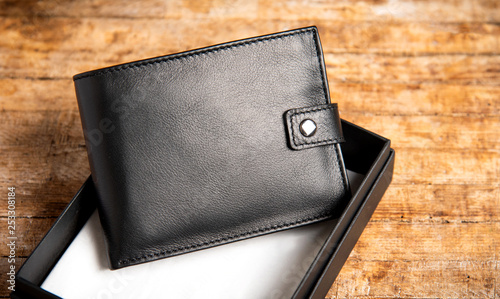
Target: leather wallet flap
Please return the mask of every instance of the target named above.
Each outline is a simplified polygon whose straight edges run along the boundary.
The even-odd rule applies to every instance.
[[[290,147],[295,150],[300,150],[320,146],[344,142],[337,105],[338,104],[326,104],[306,108],[292,109],[286,112],[285,116],[288,132]]]

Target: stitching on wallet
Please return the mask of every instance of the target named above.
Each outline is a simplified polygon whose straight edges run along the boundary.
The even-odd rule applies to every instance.
[[[190,57],[204,55],[202,54],[214,53],[222,50],[239,47],[243,46],[276,39],[281,39],[285,37],[296,35],[303,34],[307,32],[311,32],[315,30],[313,27],[308,29],[304,29],[294,32],[289,33],[285,33],[281,35],[269,37],[255,38],[251,40],[243,41],[239,42],[235,42],[229,45],[225,45],[215,46],[214,48],[206,49],[194,50],[195,52],[186,53],[182,54],[173,54],[170,56],[162,58],[158,58],[158,60],[143,62],[134,62],[125,65],[113,67],[107,69],[84,75],[79,76],[75,76],[74,81],[86,78],[124,70],[131,68],[137,68],[166,62]],[[313,38],[316,45],[318,45],[317,40],[313,33]],[[318,53],[318,50],[315,51]]]
[[[241,233],[213,240],[187,246],[183,246],[176,248],[159,252],[158,253],[146,254],[142,256],[138,257],[131,258],[119,260],[118,263],[123,265],[139,261],[151,259],[177,253],[179,253],[200,247],[206,247],[215,244],[230,240],[236,239],[236,240],[246,236],[250,236],[280,228],[289,227],[295,225],[302,224],[313,221],[323,218],[329,217],[329,214],[320,214],[322,215],[301,219],[290,223],[286,223],[274,225],[268,227],[255,229],[251,231]]]
[[[339,141],[343,140],[343,138],[330,138],[309,142],[299,142],[296,137],[296,135],[294,132],[294,117],[298,115],[327,110],[330,110],[337,109],[337,105],[331,104],[330,103],[331,106],[320,108],[315,108],[305,111],[292,113],[290,116],[290,122],[292,134],[292,138],[293,142],[296,146],[302,146],[306,144],[308,145],[312,145],[316,144],[320,145],[328,143],[328,142]]]

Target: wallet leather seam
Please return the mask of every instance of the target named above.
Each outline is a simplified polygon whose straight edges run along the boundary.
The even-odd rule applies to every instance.
[[[145,67],[156,64],[170,61],[180,59],[211,53],[214,53],[222,50],[229,49],[272,40],[277,39],[281,39],[285,37],[307,33],[316,31],[316,28],[307,28],[296,32],[284,33],[276,36],[257,38],[252,38],[254,39],[239,42],[237,41],[233,42],[229,45],[222,45],[211,47],[208,49],[193,50],[186,53],[176,54],[169,55],[165,57],[161,57],[153,61],[142,61],[134,62],[119,66],[112,67],[102,70],[74,76],[74,81],[86,78],[98,76],[113,72],[117,72],[132,68]],[[316,45],[319,45],[315,34],[312,35]],[[321,61],[318,55],[318,49],[315,49],[321,66]],[[326,87],[323,81],[323,89],[327,88]]]
[[[305,218],[289,223],[278,224],[262,228],[255,229],[251,231],[248,231],[225,237],[186,246],[182,246],[177,248],[150,254],[145,254],[141,256],[119,260],[118,263],[123,265],[139,261],[151,259],[155,259],[155,257],[159,257],[166,256],[174,254],[179,254],[185,251],[188,251],[194,248],[199,248],[197,247],[205,248],[212,245],[230,240],[237,240],[243,237],[251,237],[258,234],[279,229],[282,228],[286,228],[301,224],[305,224],[311,222],[316,221],[323,218],[327,218],[331,216],[331,214],[321,214],[319,215]]]

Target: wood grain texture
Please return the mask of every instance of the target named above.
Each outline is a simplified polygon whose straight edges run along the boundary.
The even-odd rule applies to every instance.
[[[101,67],[303,26],[316,25],[319,29],[325,57],[332,101],[339,103],[342,117],[391,139],[397,154],[393,181],[339,276],[326,298],[500,298],[500,2],[493,0],[439,0],[435,1],[403,0],[280,1],[276,0],[133,1],[91,0],[74,1],[0,0],[0,169],[0,219],[6,220],[7,187],[16,186],[17,235],[19,240],[17,268],[34,248],[90,173],[72,79],[73,74]],[[8,270],[8,247],[0,246],[0,271]],[[7,236],[6,221],[0,221],[0,237],[3,243]],[[0,297],[8,296],[6,281],[2,278],[0,282]]]

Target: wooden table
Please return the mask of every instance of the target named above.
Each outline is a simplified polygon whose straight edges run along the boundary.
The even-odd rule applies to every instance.
[[[90,173],[72,80],[76,73],[110,65],[308,25],[318,25],[324,49],[332,100],[339,103],[342,117],[391,139],[397,155],[393,182],[329,293],[327,298],[407,297],[500,298],[500,2],[493,0],[441,0],[426,2],[417,0],[313,1],[243,0],[239,1],[126,1],[92,0],[70,1],[2,0],[0,4],[0,216],[2,220],[0,224],[0,296],[8,296],[6,276],[9,267],[7,240],[8,187],[15,186],[16,202],[17,269],[22,264]]]

